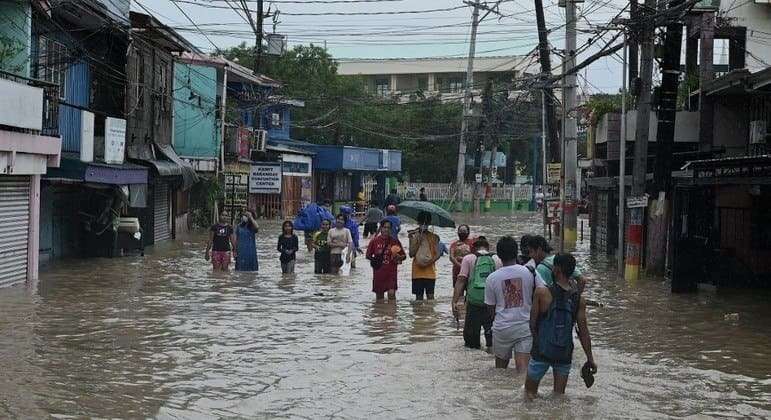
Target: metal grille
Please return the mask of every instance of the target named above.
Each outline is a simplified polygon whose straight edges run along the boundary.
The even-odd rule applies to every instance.
[[[27,252],[29,221],[29,190],[30,186],[29,179],[24,177],[2,177],[0,181],[0,287],[9,286],[26,280],[27,270]]]
[[[170,218],[170,211],[168,185],[160,183],[155,185],[154,192],[154,243],[171,239],[171,233],[169,220]]]

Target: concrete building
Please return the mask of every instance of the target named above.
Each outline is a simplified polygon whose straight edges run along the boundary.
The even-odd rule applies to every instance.
[[[445,100],[462,100],[464,93],[464,87],[466,78],[467,58],[451,58],[409,58],[387,59],[342,59],[338,61],[338,74],[348,76],[359,76],[363,78],[369,91],[384,97],[394,97],[404,102],[417,99],[422,95],[426,97],[438,96]],[[510,82],[524,73],[538,72],[537,62],[526,56],[497,56],[493,57],[476,57],[474,65],[474,91],[476,96],[480,94],[487,81],[492,79],[504,82]]]

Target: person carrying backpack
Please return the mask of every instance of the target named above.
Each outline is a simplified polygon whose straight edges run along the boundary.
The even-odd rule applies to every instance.
[[[531,311],[530,325],[533,342],[531,357],[528,367],[525,389],[526,398],[531,399],[536,397],[541,380],[551,366],[554,377],[554,394],[564,394],[571,367],[574,346],[572,333],[573,327],[577,325],[580,342],[587,358],[583,371],[590,376],[597,372],[597,366],[593,357],[586,313],[586,300],[582,296],[577,282],[571,278],[576,264],[575,258],[569,254],[557,254],[554,259],[553,271],[555,282],[547,288],[537,288]]]
[[[463,331],[464,341],[466,347],[477,349],[481,348],[480,328],[484,328],[486,346],[490,348],[493,344],[492,333],[492,317],[485,303],[485,290],[486,280],[488,276],[502,266],[501,260],[495,255],[489,252],[490,245],[484,236],[479,236],[474,243],[474,252],[464,257],[461,262],[461,268],[454,289],[452,304],[453,315],[457,318],[459,301],[465,289],[466,293],[466,314]]]

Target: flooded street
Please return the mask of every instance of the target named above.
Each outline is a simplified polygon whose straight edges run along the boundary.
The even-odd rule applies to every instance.
[[[513,418],[647,418],[700,416],[771,417],[771,309],[769,292],[702,292],[696,295],[672,295],[666,282],[651,279],[630,284],[609,273],[607,259],[589,256],[587,235],[576,255],[584,272],[592,278],[587,294],[606,306],[589,310],[589,324],[599,370],[594,387],[587,391],[577,372],[585,358],[578,344],[566,398],[550,398],[551,374],[545,377],[538,402],[523,402],[522,381],[512,370],[495,370],[492,356],[482,351],[465,349],[451,312],[450,262],[442,258],[435,302],[414,303],[410,293],[409,264],[401,266],[396,304],[376,304],[371,289],[371,268],[360,258],[359,267],[338,277],[313,275],[312,255],[300,251],[296,277],[281,277],[275,245],[280,224],[263,222],[258,243],[261,273],[214,274],[203,257],[204,235],[195,235],[149,249],[145,257],[64,261],[41,273],[41,282],[34,293],[21,286],[0,291],[0,418],[88,417],[163,418]],[[483,234],[494,240],[503,234],[541,233],[538,215],[521,214],[470,221],[473,235]],[[436,229],[445,242],[455,237],[452,229]]]

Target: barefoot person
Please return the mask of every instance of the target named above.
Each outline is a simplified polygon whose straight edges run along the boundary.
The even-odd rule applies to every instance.
[[[537,288],[545,288],[544,282],[533,271],[517,263],[517,243],[514,238],[507,236],[500,239],[497,243],[496,251],[498,256],[502,261],[503,267],[488,276],[486,282],[485,299],[493,318],[492,328],[493,344],[493,351],[497,368],[507,368],[513,355],[515,360],[515,366],[518,373],[525,373],[529,362],[532,343],[532,338],[530,330],[530,315],[532,303]]]
[[[231,250],[236,250],[236,242],[233,228],[229,222],[229,214],[227,210],[221,210],[219,217],[219,222],[211,226],[210,230],[209,239],[206,245],[205,258],[207,261],[211,258],[212,267],[214,271],[228,271],[231,260]]]
[[[530,327],[533,339],[532,357],[529,362],[525,386],[526,398],[531,399],[536,397],[541,380],[551,366],[554,377],[554,385],[553,389],[555,394],[564,394],[571,367],[574,346],[572,332],[573,326],[577,324],[580,343],[587,357],[586,370],[592,374],[596,373],[597,367],[593,357],[586,313],[586,300],[582,297],[577,282],[571,278],[575,268],[575,258],[569,254],[559,254],[554,257],[553,273],[555,282],[547,288],[538,288],[532,306],[530,318]]]
[[[395,295],[397,288],[397,279],[398,265],[407,258],[400,241],[392,236],[391,225],[389,221],[386,220],[381,223],[380,230],[380,234],[372,239],[367,247],[366,256],[370,263],[373,269],[373,291],[376,295],[377,302],[383,302],[385,293],[387,293],[388,301],[395,300]]]
[[[282,274],[293,274],[295,266],[296,254],[299,249],[299,239],[294,233],[293,223],[287,220],[282,225],[282,234],[278,237],[277,250],[280,254],[279,260],[281,264]]]

